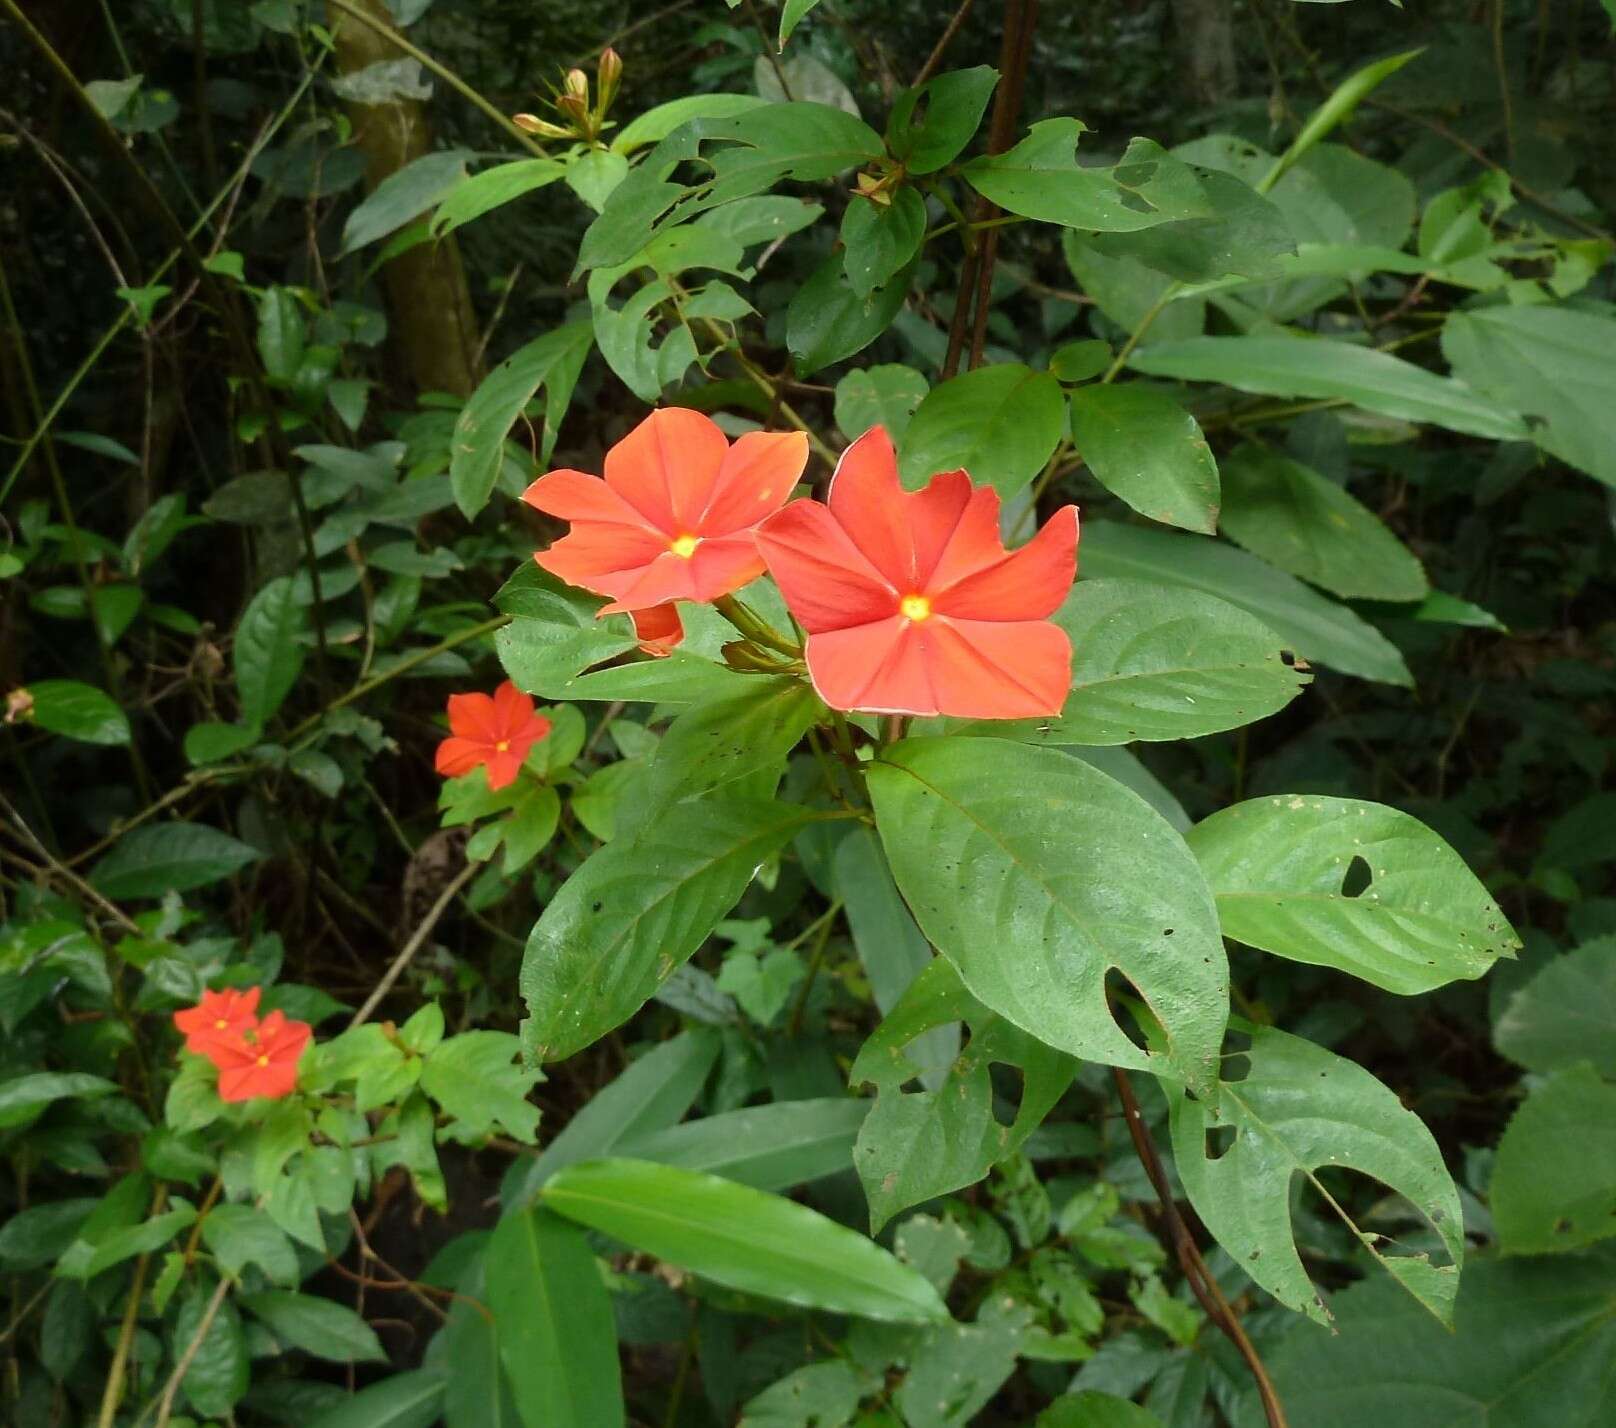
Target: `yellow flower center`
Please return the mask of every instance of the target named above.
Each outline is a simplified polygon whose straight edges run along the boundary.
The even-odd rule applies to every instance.
[[[670,542],[669,549],[676,555],[684,559],[690,559],[695,552],[699,543],[699,537],[687,534],[679,536]]]
[[[497,742],[495,747],[497,752],[503,753],[508,751],[510,746],[510,741],[507,739],[502,739]]]
[[[913,621],[925,620],[931,613],[931,603],[924,595],[912,594],[901,598],[899,607],[901,615],[906,619]]]
[[[222,1030],[227,1029],[228,1025],[227,1019],[220,1018],[216,1020],[215,1025],[216,1029]]]
[[[270,1062],[270,1057],[266,1054],[258,1056],[256,1063],[259,1067],[267,1067]]]

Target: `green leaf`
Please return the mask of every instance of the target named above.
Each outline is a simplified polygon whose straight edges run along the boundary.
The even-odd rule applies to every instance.
[[[35,1072],[0,1082],[0,1128],[23,1124],[31,1120],[46,1107],[59,1099],[98,1098],[118,1090],[117,1084],[103,1077],[81,1072]]]
[[[1491,1425],[1495,1428],[1603,1428],[1616,1418],[1616,1381],[1609,1369],[1616,1356],[1616,1253],[1607,1252],[1531,1260],[1481,1260],[1465,1271],[1451,1330],[1437,1323],[1388,1283],[1366,1279],[1336,1296],[1337,1333],[1303,1324],[1264,1356],[1292,1423],[1310,1428],[1435,1428],[1439,1425]],[[1263,1418],[1255,1406],[1239,1418],[1241,1428],[1258,1428]]]
[[[1241,391],[1288,398],[1337,399],[1383,415],[1498,440],[1523,440],[1529,433],[1520,418],[1459,381],[1437,376],[1393,354],[1334,340],[1283,336],[1199,337],[1140,348],[1128,359],[1131,368],[1147,375],[1222,384]]]
[[[1399,652],[1382,634],[1351,611],[1255,557],[1205,537],[1121,525],[1110,521],[1090,521],[1083,526],[1082,561],[1085,575],[1102,578],[1125,578],[1205,592],[1240,607],[1256,617],[1299,656],[1360,677],[1408,687],[1414,682]]]
[[[1291,1182],[1300,1173],[1372,1256],[1436,1317],[1449,1323],[1465,1247],[1460,1202],[1436,1142],[1419,1118],[1366,1070],[1306,1040],[1272,1029],[1251,1026],[1245,1079],[1223,1082],[1216,1111],[1166,1081],[1175,1164],[1190,1201],[1211,1234],[1246,1274],[1285,1305],[1325,1324],[1330,1313],[1309,1279],[1292,1241]],[[1394,1256],[1382,1254],[1383,1237],[1362,1230],[1316,1177],[1323,1168],[1349,1168],[1369,1176],[1408,1199],[1437,1231],[1452,1263],[1438,1266],[1422,1253]],[[1234,1141],[1214,1159],[1207,1152],[1210,1133],[1222,1127],[1234,1131]]]
[[[58,1272],[86,1280],[138,1255],[148,1254],[169,1244],[177,1234],[195,1222],[198,1213],[192,1207],[183,1204],[176,1208],[153,1216],[137,1224],[120,1227],[93,1239],[90,1255],[71,1267],[65,1260]]]
[[[870,1109],[869,1102],[843,1097],[784,1101],[734,1110],[620,1140],[615,1147],[624,1156],[713,1174],[764,1191],[780,1191],[848,1169],[852,1165],[854,1141]]]
[[[906,430],[900,449],[900,473],[906,488],[917,489],[936,473],[965,468],[979,484],[993,485],[1004,498],[1025,487],[1051,458],[1067,420],[1059,382],[1048,372],[1035,372],[1022,364],[1006,363],[977,368],[935,387],[920,404]]]
[[[1570,1251],[1616,1234],[1616,1085],[1602,1079],[1592,1066],[1583,1063],[1556,1072],[1532,1090],[1510,1120],[1497,1149],[1489,1190],[1494,1226],[1505,1253],[1531,1254]]]
[[[258,850],[210,826],[183,822],[144,825],[125,834],[91,871],[89,881],[101,893],[114,901],[163,897],[166,893],[187,891],[221,881],[264,857]]]
[[[545,412],[538,459],[547,462],[584,361],[593,342],[593,327],[588,322],[575,322],[546,333],[523,346],[497,366],[470,397],[457,420],[451,445],[450,478],[457,505],[469,520],[488,503],[504,459],[506,436],[541,384],[546,388]]]
[[[857,1370],[844,1359],[831,1359],[804,1365],[776,1381],[746,1402],[737,1428],[812,1428],[853,1422],[866,1387]]]
[[[48,731],[91,744],[106,745],[128,744],[131,738],[130,726],[122,710],[104,691],[79,681],[52,679],[34,682],[26,688],[33,701],[29,717],[33,723]]]
[[[1135,510],[1153,520],[1212,535],[1217,530],[1219,503],[1219,468],[1196,420],[1167,395],[1139,383],[1088,386],[1071,395],[1071,427],[1076,448],[1096,480]]]
[[[1339,84],[1305,123],[1296,138],[1259,185],[1260,191],[1267,192],[1292,165],[1351,115],[1362,100],[1385,80],[1423,52],[1422,47],[1385,57],[1359,69]]]
[[[1430,591],[1420,561],[1388,530],[1381,520],[1337,484],[1299,462],[1268,449],[1246,444],[1224,459],[1223,531],[1242,547],[1286,571],[1341,596],[1397,602],[1422,600]]]
[[[692,795],[720,791],[756,773],[783,770],[786,758],[824,709],[808,684],[790,675],[747,678],[736,690],[692,706],[672,720],[650,766],[650,785],[644,804],[653,811]]]
[[[906,186],[891,192],[886,203],[854,197],[845,211],[840,235],[845,271],[854,292],[862,300],[886,285],[918,254],[927,223],[926,204],[916,189]]]
[[[876,425],[884,425],[895,444],[901,442],[912,416],[930,389],[925,377],[913,368],[899,364],[882,364],[873,367],[849,371],[837,383],[834,402],[835,420],[842,433],[851,442]]]
[[[466,160],[471,156],[468,150],[453,149],[422,155],[384,178],[348,217],[344,225],[342,253],[347,254],[396,232],[441,202],[447,194],[466,181]]]
[[[627,154],[638,148],[659,142],[679,127],[693,119],[706,118],[721,119],[733,117],[764,105],[766,101],[757,95],[729,93],[688,95],[656,106],[627,123],[612,141],[611,148],[620,153]]]
[[[854,1160],[869,1203],[872,1235],[903,1209],[978,1182],[997,1162],[1016,1152],[1062,1096],[1077,1068],[1073,1059],[1049,1048],[982,1006],[966,989],[951,963],[938,959],[920,974],[862,1047],[849,1075],[849,1085],[875,1084],[878,1098],[859,1134]],[[968,1023],[972,1034],[937,1086],[908,1094],[901,1088],[928,1068],[909,1053],[926,1032],[961,1021]],[[991,1065],[1011,1065],[1022,1072],[1022,1090],[1013,1120],[1007,1127],[996,1114]]]
[[[1537,419],[1531,435],[1550,453],[1608,484],[1616,486],[1616,410],[1609,398],[1608,368],[1616,333],[1616,319],[1603,314],[1566,307],[1506,305],[1452,313],[1442,330],[1442,351],[1457,377],[1509,410]]]
[[[998,79],[997,71],[986,65],[939,74],[917,88],[906,90],[894,104],[887,128],[888,149],[909,174],[930,174],[954,161],[976,133]],[[923,103],[923,117],[917,125],[913,115]]]
[[[295,1285],[301,1276],[295,1251],[284,1233],[259,1211],[245,1204],[221,1204],[214,1207],[202,1222],[202,1237],[223,1271],[233,1278],[239,1278],[249,1264],[256,1264],[273,1283]]]
[[[520,689],[546,698],[583,697],[569,690],[570,683],[582,670],[634,648],[637,643],[630,620],[623,614],[597,620],[596,612],[606,601],[567,585],[530,560],[519,569],[494,597],[495,606],[513,618],[495,637],[496,649],[507,674]]]
[[[1182,838],[1143,799],[1087,764],[1058,752],[983,737],[913,738],[888,746],[866,772],[879,830],[898,886],[930,941],[956,966],[968,990],[990,1009],[1057,1050],[1113,1065],[1148,1068],[1211,1092],[1227,1014],[1227,969],[1211,896]],[[1141,1052],[1119,1027],[1108,1005],[1105,981],[1112,967],[1128,979],[1166,1030],[1167,1054]]]
[[[1033,1428],[1163,1428],[1161,1420],[1147,1410],[1125,1399],[1091,1389],[1059,1396],[1038,1417]]]
[[[1284,641],[1246,611],[1207,594],[1131,580],[1106,578],[1080,580],[1052,619],[1070,637],[1074,653],[1071,691],[1057,719],[965,724],[965,732],[1013,737],[1039,743],[1104,746],[1195,737],[1251,723],[1285,707],[1308,682],[1308,677],[1283,659]]]
[[[554,159],[534,158],[503,163],[468,178],[455,185],[439,203],[431,221],[433,237],[441,238],[463,225],[495,209],[564,177],[567,171],[566,165]]]
[[[507,1210],[527,1204],[543,1180],[563,1166],[612,1153],[621,1144],[659,1132],[677,1122],[694,1102],[720,1053],[719,1036],[707,1030],[683,1032],[637,1058],[614,1080],[592,1095],[535,1161],[515,1167],[501,1194]]]
[[[1063,345],[1050,356],[1048,368],[1063,384],[1076,384],[1100,375],[1110,366],[1112,359],[1111,344],[1099,339],[1081,339]]]
[[[267,1326],[283,1344],[332,1362],[385,1362],[387,1357],[371,1327],[353,1310],[328,1298],[285,1291],[268,1291],[239,1297],[242,1307]]]
[[[786,313],[786,339],[798,375],[804,377],[858,353],[888,329],[905,301],[914,272],[914,262],[897,273],[883,286],[861,294],[850,277],[840,254],[831,254],[792,296]]]
[[[292,577],[280,577],[265,584],[251,599],[240,619],[232,652],[243,721],[251,727],[263,729],[294,686],[305,660],[309,611],[299,598]]]
[[[1284,795],[1246,801],[1214,814],[1193,828],[1187,839],[1213,889],[1225,936],[1292,960],[1333,967],[1397,994],[1410,995],[1484,975],[1499,956],[1511,956],[1521,945],[1505,916],[1458,854],[1417,818],[1379,804],[1313,795]]]
[[[201,1338],[182,1382],[183,1393],[192,1408],[204,1418],[227,1419],[249,1385],[249,1359],[240,1319],[233,1302],[226,1296]],[[172,1342],[175,1360],[188,1349],[202,1326],[209,1296],[198,1291],[182,1302],[175,1320]]]
[[[515,1063],[520,1050],[518,1039],[509,1033],[476,1029],[459,1034],[435,1046],[425,1058],[420,1077],[421,1088],[457,1123],[451,1128],[456,1135],[475,1141],[501,1130],[520,1142],[533,1143],[540,1112],[528,1099],[528,1093],[541,1076],[537,1069],[526,1069]]]
[[[51,1288],[40,1330],[40,1360],[53,1379],[59,1383],[66,1381],[88,1350],[97,1325],[97,1313],[84,1288],[72,1280],[60,1280]]]
[[[1541,1073],[1564,1069],[1586,1059],[1602,1074],[1616,1080],[1616,936],[1603,936],[1552,960],[1512,996],[1494,1028],[1494,1041],[1499,1052],[1526,1068]]]
[[[103,1202],[95,1199],[69,1198],[43,1203],[11,1213],[0,1229],[0,1262],[9,1272],[16,1273],[40,1267],[55,1260],[74,1243],[88,1218]]]
[[[195,767],[221,762],[261,741],[262,730],[240,725],[211,721],[194,725],[185,732],[183,747],[187,761]]]
[[[259,301],[257,338],[259,353],[267,375],[276,382],[291,383],[304,358],[305,330],[301,307],[293,291],[282,287],[266,288]]]
[[[632,836],[621,835],[589,857],[548,904],[528,940],[519,983],[530,1013],[523,1026],[523,1047],[538,1060],[563,1059],[631,1017],[675,968],[685,963],[744,892],[758,867],[816,816],[811,811],[788,805],[725,797],[686,801],[651,819]]]
[[[563,679],[551,685],[557,697],[572,699],[645,701],[675,707],[689,706],[734,691],[742,680],[751,678],[703,656],[677,649],[670,655],[623,663]]]
[[[498,1331],[501,1357],[524,1423],[549,1428],[612,1428],[625,1422],[612,1304],[585,1236],[573,1226],[540,1208],[504,1215],[490,1238],[484,1262],[489,1302]]]
[[[444,1397],[446,1380],[443,1373],[434,1369],[417,1369],[398,1374],[364,1388],[340,1405],[320,1413],[306,1423],[305,1428],[431,1428],[438,1422]]]
[[[819,0],[783,0],[778,32],[778,48],[783,51],[791,35],[806,15],[818,5]]]
[[[448,1377],[443,1410],[444,1428],[520,1428],[522,1420],[507,1374],[503,1371],[499,1327],[486,1307],[488,1297],[483,1263],[473,1261],[453,1285],[463,1297],[453,1302],[443,1333],[444,1362],[454,1366]],[[487,1232],[475,1232],[486,1243]],[[467,1234],[459,1238],[462,1243],[472,1238]]]
[[[1010,1299],[992,1295],[985,1298],[974,1324],[947,1324],[931,1330],[908,1352],[909,1372],[893,1395],[893,1401],[906,1424],[926,1424],[930,1428],[964,1428],[983,1420],[979,1417],[1014,1370],[1032,1320],[1032,1310]]]
[[[632,1159],[609,1159],[577,1163],[554,1175],[541,1193],[544,1205],[566,1217],[726,1287],[807,1308],[887,1321],[925,1323],[947,1321],[947,1310],[930,1283],[869,1240],[802,1205],[712,1176]]]

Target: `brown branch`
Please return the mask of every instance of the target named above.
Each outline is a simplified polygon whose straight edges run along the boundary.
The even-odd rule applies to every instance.
[[[917,88],[923,85],[937,72],[946,51],[973,8],[975,0],[961,0],[960,5],[953,15],[912,83],[912,87]]]
[[[385,997],[424,943],[460,889],[484,866],[477,862],[469,862],[444,889],[352,1020],[349,1029],[362,1025]]]
[[[1143,1120],[1137,1099],[1125,1070],[1113,1066],[1113,1078],[1124,1109],[1126,1123],[1137,1154],[1158,1197],[1167,1229],[1186,1279],[1205,1312],[1236,1347],[1256,1382],[1269,1428],[1289,1428],[1285,1413],[1262,1360],[1204,1261],[1180,1213],[1162,1162]]]

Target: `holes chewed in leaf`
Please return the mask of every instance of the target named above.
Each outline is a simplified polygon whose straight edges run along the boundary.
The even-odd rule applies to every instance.
[[[1361,896],[1370,886],[1373,875],[1369,863],[1360,855],[1354,855],[1349,864],[1342,881],[1341,892],[1344,897],[1353,898]]]

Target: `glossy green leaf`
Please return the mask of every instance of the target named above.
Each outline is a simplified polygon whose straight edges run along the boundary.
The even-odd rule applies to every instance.
[[[868,1386],[853,1365],[841,1358],[811,1362],[779,1379],[746,1402],[737,1428],[813,1428],[817,1425],[852,1423]]]
[[[998,80],[998,72],[986,65],[937,74],[921,86],[905,91],[894,104],[887,128],[888,148],[910,174],[931,174],[955,160],[980,128],[982,118]],[[923,105],[923,116],[918,125],[914,120],[915,111]]]
[[[1224,459],[1223,532],[1247,550],[1283,570],[1341,596],[1397,602],[1422,600],[1430,590],[1422,565],[1383,522],[1344,489],[1307,466],[1269,449],[1247,444]]]
[[[498,1329],[500,1354],[523,1422],[550,1428],[612,1428],[625,1422],[615,1326],[610,1302],[594,1255],[584,1235],[574,1226],[540,1208],[505,1214],[489,1242],[484,1264],[489,1302]]]
[[[323,1296],[282,1291],[268,1291],[239,1297],[243,1308],[268,1327],[283,1344],[329,1361],[348,1363],[387,1360],[373,1329],[351,1308]]]
[[[1532,1089],[1508,1123],[1498,1147],[1489,1187],[1494,1226],[1504,1252],[1527,1254],[1570,1251],[1616,1234],[1616,1084],[1601,1078],[1592,1066],[1582,1063],[1555,1072]]]
[[[854,293],[863,299],[889,283],[918,253],[926,228],[927,216],[925,202],[916,189],[904,186],[889,194],[886,203],[853,197],[845,211],[841,231],[844,268]]]
[[[632,837],[621,834],[586,860],[548,904],[528,940],[519,983],[530,1014],[523,1024],[523,1045],[537,1060],[559,1060],[584,1047],[634,1014],[674,969],[686,962],[743,893],[759,865],[816,816],[807,810],[784,804],[722,797],[686,801],[650,819]]]
[[[1414,682],[1399,652],[1381,633],[1353,612],[1257,558],[1215,540],[1192,535],[1125,526],[1109,521],[1091,521],[1084,524],[1081,561],[1086,577],[1131,579],[1205,592],[1244,609],[1268,627],[1298,656],[1360,677],[1405,686]]]
[[[1450,1322],[1465,1247],[1460,1202],[1440,1150],[1424,1123],[1368,1071],[1306,1040],[1270,1028],[1246,1027],[1251,1037],[1245,1078],[1223,1082],[1216,1111],[1166,1081],[1174,1160],[1188,1198],[1209,1231],[1246,1274],[1285,1305],[1325,1324],[1330,1312],[1306,1273],[1294,1244],[1290,1209],[1292,1180],[1299,1174],[1364,1247],[1411,1295],[1444,1322]],[[1325,1167],[1354,1169],[1407,1198],[1437,1230],[1450,1262],[1438,1266],[1424,1253],[1387,1254],[1385,1238],[1361,1229],[1316,1178]],[[1232,1129],[1234,1141],[1214,1159],[1207,1151],[1210,1131]]]
[[[487,1310],[488,1296],[483,1249],[492,1236],[484,1232],[472,1232],[480,1236],[470,1264],[452,1282],[461,1295],[450,1308],[448,1321],[442,1331],[444,1359],[455,1370],[448,1375],[443,1407],[443,1428],[522,1428],[521,1413],[502,1362],[500,1329],[491,1310]],[[471,1241],[472,1235],[465,1235],[460,1242]]]
[[[305,662],[310,616],[306,603],[299,599],[293,579],[282,577],[267,582],[251,599],[239,620],[232,655],[243,721],[250,727],[263,728],[293,688]]]
[[[1092,385],[1071,394],[1071,426],[1076,449],[1097,481],[1135,510],[1153,520],[1208,534],[1217,530],[1220,495],[1218,466],[1196,420],[1167,395],[1142,384]]]
[[[1580,1256],[1479,1261],[1465,1271],[1451,1330],[1438,1323],[1389,1283],[1366,1279],[1336,1296],[1337,1332],[1302,1324],[1265,1358],[1292,1423],[1307,1428],[1483,1428],[1602,1428],[1616,1418],[1616,1382],[1609,1370],[1616,1357],[1616,1253],[1608,1251]],[[1262,1412],[1254,1401],[1237,1417],[1239,1428],[1263,1428]]]
[[[844,1096],[786,1101],[741,1108],[621,1140],[616,1147],[623,1156],[710,1173],[763,1191],[780,1191],[846,1170],[852,1166],[854,1141],[871,1108],[869,1102]]]
[[[565,177],[567,166],[553,159],[533,158],[502,163],[457,183],[438,204],[431,223],[433,235],[440,238],[482,215]]]
[[[1567,307],[1503,305],[1453,313],[1442,329],[1442,351],[1457,377],[1507,409],[1535,419],[1532,435],[1550,453],[1607,483],[1616,486],[1616,406],[1610,401],[1609,364],[1616,337],[1616,317]]]
[[[37,681],[26,687],[32,701],[29,718],[37,727],[83,742],[102,745],[128,744],[132,735],[127,718],[110,696],[94,686],[73,680],[50,679]]]
[[[294,293],[284,287],[268,287],[259,298],[257,334],[258,351],[266,373],[273,380],[289,383],[295,376],[302,360],[305,343],[305,328],[301,308]]]
[[[980,1181],[997,1162],[1016,1152],[1064,1093],[1077,1068],[1075,1060],[1050,1048],[987,1009],[967,991],[952,963],[937,958],[918,976],[861,1049],[848,1076],[850,1085],[875,1084],[878,1099],[859,1133],[854,1159],[870,1206],[872,1235],[903,1209]],[[970,1041],[950,1064],[938,1086],[907,1093],[902,1087],[927,1068],[914,1053],[924,1054],[924,1034],[963,1021],[970,1025]],[[990,1065],[1012,1065],[1022,1072],[1022,1090],[1013,1120],[1007,1126],[995,1112]]]
[[[421,1066],[420,1085],[443,1112],[455,1118],[455,1134],[476,1140],[499,1132],[526,1144],[534,1141],[539,1112],[527,1097],[534,1083],[542,1078],[536,1068],[526,1069],[517,1064],[519,1040],[509,1033],[490,1030],[470,1030],[439,1043],[427,1053]]]
[[[612,140],[611,147],[617,152],[627,154],[638,148],[659,142],[684,123],[701,118],[730,118],[762,106],[767,102],[756,95],[733,93],[713,93],[688,95],[653,107],[627,123]]]
[[[435,206],[466,179],[466,161],[470,156],[467,150],[451,149],[426,154],[414,159],[382,180],[348,217],[343,228],[343,253],[350,253],[397,231]]]
[[[908,1351],[909,1370],[892,1399],[906,1424],[926,1424],[930,1428],[967,1428],[982,1421],[982,1415],[1016,1367],[1018,1354],[1024,1349],[1033,1314],[1029,1308],[1008,1297],[985,1296],[974,1323],[941,1325],[925,1333]]]
[[[977,483],[992,485],[1006,498],[1024,488],[1042,469],[1060,440],[1066,420],[1064,400],[1058,381],[1048,372],[1036,372],[1018,363],[1002,363],[964,373],[934,388],[921,402],[905,433],[899,450],[900,472],[906,488],[917,489],[936,473],[965,468]]]
[[[227,1203],[214,1206],[202,1223],[202,1238],[221,1270],[238,1279],[248,1265],[257,1265],[272,1282],[283,1285],[295,1285],[300,1277],[299,1265],[292,1245],[283,1231],[259,1211],[248,1205]]]
[[[582,697],[570,691],[570,681],[584,669],[636,647],[631,621],[623,614],[597,620],[596,612],[606,601],[565,584],[530,561],[524,564],[494,597],[494,604],[512,619],[494,638],[505,672],[520,689],[545,698]]]
[[[440,1370],[418,1369],[397,1374],[364,1388],[339,1405],[319,1413],[306,1423],[306,1428],[431,1428],[439,1420],[445,1392],[446,1378]]]
[[[1485,974],[1499,956],[1512,956],[1521,944],[1503,913],[1456,852],[1417,818],[1380,804],[1314,795],[1284,795],[1251,800],[1219,811],[1196,826],[1187,838],[1215,895],[1225,936],[1293,960],[1334,967],[1402,996],[1428,991],[1454,980],[1472,980]]]
[[[1285,642],[1248,612],[1205,593],[1125,579],[1081,579],[1051,620],[1068,633],[1073,649],[1072,688],[1060,715],[1054,719],[967,723],[963,730],[1049,744],[1114,745],[1195,737],[1251,723],[1286,706],[1308,682],[1308,676],[1284,660]]]
[[[546,1207],[572,1220],[727,1287],[806,1308],[895,1322],[924,1323],[947,1321],[947,1310],[931,1284],[870,1240],[800,1204],[707,1174],[631,1159],[610,1159],[577,1163],[554,1175],[541,1193]]]
[[[127,832],[92,869],[89,882],[106,897],[115,900],[158,898],[169,892],[186,891],[221,881],[262,858],[262,852],[210,826],[181,822],[147,824]]]
[[[1227,1013],[1227,968],[1211,895],[1181,837],[1144,800],[1089,765],[1058,752],[985,737],[912,738],[887,747],[866,772],[878,826],[898,886],[930,941],[956,966],[968,990],[987,1007],[1049,1046],[1086,1059],[1153,1070],[1211,1091]],[[1108,1005],[1105,980],[1113,967],[1132,984],[1167,1032],[1166,1054],[1144,1053],[1119,1028]]]
[[[200,1339],[181,1385],[185,1400],[202,1418],[227,1418],[249,1387],[249,1359],[241,1322],[234,1304],[228,1296],[220,1305]],[[209,1295],[198,1290],[182,1302],[175,1320],[172,1341],[175,1358],[186,1351],[202,1330]]]
[[[1585,1059],[1606,1076],[1616,1081],[1616,936],[1604,936],[1553,959],[1511,997],[1494,1029],[1494,1043],[1501,1053],[1522,1066],[1540,1073],[1563,1069]]]
[[[73,1244],[86,1220],[102,1201],[75,1197],[44,1202],[12,1213],[0,1229],[0,1266],[13,1273],[32,1269],[51,1262]]]
[[[1523,440],[1528,432],[1520,418],[1459,381],[1435,375],[1393,354],[1334,340],[1280,336],[1201,337],[1140,348],[1128,359],[1131,368],[1146,375],[1220,384],[1242,391],[1287,398],[1336,399],[1387,416],[1498,440]]]
[[[739,681],[736,690],[692,706],[672,720],[651,765],[647,805],[656,810],[683,798],[726,788],[752,775],[773,769],[783,771],[786,758],[824,709],[807,682],[791,676],[761,676]]]
[[[818,5],[819,0],[784,0],[781,9],[777,41],[779,50],[783,50],[795,29],[807,15],[811,11]]]
[[[198,1215],[194,1208],[184,1204],[154,1215],[136,1224],[120,1227],[96,1238],[88,1255],[80,1263],[71,1265],[65,1259],[58,1272],[87,1280],[138,1255],[148,1254],[166,1246],[182,1231],[193,1225]]]
[[[593,327],[577,321],[544,334],[523,346],[494,369],[468,400],[456,422],[451,448],[450,477],[457,505],[469,519],[487,504],[504,458],[505,438],[541,384],[546,388],[545,414],[537,461],[547,462],[575,385],[593,341]]]
[[[900,270],[885,285],[861,294],[849,276],[841,254],[832,254],[793,294],[786,313],[786,339],[797,373],[804,377],[858,353],[888,329],[905,301],[914,272],[913,263]]]

